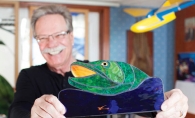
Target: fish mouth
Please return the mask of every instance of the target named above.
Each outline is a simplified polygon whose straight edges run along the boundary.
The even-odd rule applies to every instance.
[[[74,77],[82,77],[91,76],[96,74],[97,73],[88,68],[78,65],[72,65],[71,67],[71,71]]]

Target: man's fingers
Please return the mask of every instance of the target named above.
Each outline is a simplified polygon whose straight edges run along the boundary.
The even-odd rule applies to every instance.
[[[65,107],[64,106],[57,98],[57,97],[50,95],[46,95],[45,98],[46,101],[54,106],[57,111],[62,114],[65,114],[66,110],[65,112]]]
[[[180,90],[178,89],[174,89],[170,91],[166,93],[165,92],[165,97],[168,98],[162,105],[161,108],[163,111],[167,110],[169,108],[179,101],[182,97],[182,94]]]
[[[65,113],[65,108],[55,96],[51,95],[44,95],[39,98],[35,100],[33,107],[31,109],[31,118],[40,118],[38,117],[43,118],[65,118],[63,114]]]
[[[32,110],[30,118],[42,118],[40,116],[33,111]]]
[[[52,118],[50,115],[38,106],[33,106],[32,110],[34,113],[33,112],[34,117],[31,116],[31,118]]]
[[[183,111],[183,117],[181,118],[185,118],[186,115],[189,107],[187,103],[184,107],[182,113]],[[185,113],[185,111],[186,111],[186,112]]]
[[[178,110],[175,109],[175,107],[173,107],[170,109],[166,111],[162,111],[157,114],[156,118],[185,118],[185,117],[187,113],[188,112],[184,112],[187,111],[188,107],[187,103],[182,109]]]
[[[180,111],[176,111],[175,108],[172,107],[172,108],[167,111],[162,111],[157,114],[156,118],[179,118],[180,116]]]
[[[185,118],[185,117],[187,113],[188,108],[188,104],[186,104],[181,108],[183,109],[178,110],[178,114],[180,115],[175,114],[174,117],[178,118],[179,115],[179,118]]]
[[[39,116],[35,113],[32,113],[34,114],[31,114],[30,118],[42,118]]]
[[[43,103],[45,104],[39,104],[39,108],[43,109],[41,110],[43,111],[47,111],[48,115],[49,113],[51,117],[54,118],[60,117],[63,115],[61,114],[55,109],[53,105],[47,102]]]
[[[188,108],[188,98],[186,96],[182,96],[182,98],[179,103],[178,101],[175,106],[175,109],[178,111],[180,111],[184,109],[187,110]],[[186,109],[186,107],[187,107],[187,108]]]
[[[168,99],[163,103],[161,107],[162,109],[162,111],[157,114],[157,118],[184,118],[186,115],[188,108],[188,98],[184,95],[183,94],[180,90],[175,89],[171,91],[166,93],[165,95]]]

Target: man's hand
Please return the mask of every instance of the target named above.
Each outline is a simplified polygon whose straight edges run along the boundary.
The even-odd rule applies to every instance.
[[[66,111],[64,106],[55,96],[51,95],[45,95],[41,96],[42,97],[36,99],[33,106],[32,105],[31,114],[31,118],[65,118],[63,114],[65,114]]]
[[[174,89],[170,91],[165,93],[165,100],[161,107],[162,111],[157,114],[156,118],[185,118],[186,114],[187,114],[188,106],[188,98],[183,94],[181,90],[177,89]]]

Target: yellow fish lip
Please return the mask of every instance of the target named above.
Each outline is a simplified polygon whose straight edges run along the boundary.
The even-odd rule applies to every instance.
[[[71,67],[71,71],[74,77],[84,77],[94,75],[97,73],[88,68],[78,65],[72,65]]]

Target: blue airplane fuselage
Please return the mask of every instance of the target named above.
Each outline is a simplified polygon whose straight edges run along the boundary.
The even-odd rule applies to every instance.
[[[179,5],[171,8],[157,13],[156,15],[160,20],[164,20],[163,17],[163,16],[168,14],[172,12],[176,12],[186,8],[195,4],[195,0],[191,1],[187,1],[183,3],[182,3]],[[154,11],[152,10],[151,14],[153,12],[157,10],[155,8]]]

